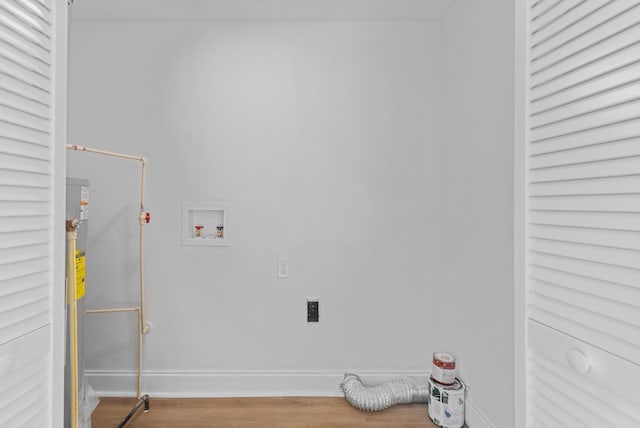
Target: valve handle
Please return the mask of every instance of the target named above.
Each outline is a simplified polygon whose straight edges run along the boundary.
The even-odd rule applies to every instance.
[[[145,212],[141,211],[139,215],[139,220],[141,225],[145,223],[149,224],[151,217],[150,212]]]

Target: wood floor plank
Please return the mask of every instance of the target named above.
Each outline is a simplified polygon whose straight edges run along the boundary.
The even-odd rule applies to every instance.
[[[436,427],[428,418],[426,404],[417,404],[398,406],[379,412],[372,413],[359,411],[353,408],[342,398],[293,397],[277,398],[263,398],[152,399],[150,403],[150,412],[145,414],[141,411],[127,424],[127,428],[329,428],[432,428]],[[137,401],[132,398],[102,398],[92,417],[92,428],[112,428],[117,426],[129,412]]]

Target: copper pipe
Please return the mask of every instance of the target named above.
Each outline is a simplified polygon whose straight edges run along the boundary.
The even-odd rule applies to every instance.
[[[140,236],[139,240],[140,244],[140,291],[140,297],[141,301],[140,306],[141,318],[142,316],[141,329],[142,333],[147,333],[148,327],[145,316],[145,284],[144,243],[144,230],[146,219],[144,204],[145,198],[146,168],[147,163],[145,159],[141,157],[141,179],[140,214],[139,218],[140,226],[139,232]]]
[[[145,305],[146,301],[145,294],[145,270],[144,231],[144,224],[146,223],[145,200],[146,174],[146,170],[147,160],[142,156],[138,156],[103,150],[90,148],[85,146],[67,144],[66,147],[69,150],[91,153],[129,160],[133,160],[141,162],[140,206],[139,220],[140,226],[140,247],[139,251],[140,255],[140,310],[142,318],[141,329],[143,334],[148,332],[148,324],[146,318]]]
[[[87,310],[84,312],[88,314],[103,313],[126,312],[140,311],[140,307],[131,307],[129,308],[117,308],[99,309],[95,309]]]
[[[88,148],[89,147],[67,144],[66,143],[66,148],[70,150],[80,151],[98,154],[126,159],[142,161],[145,159],[140,156],[136,156],[130,155],[114,152],[96,149]]]

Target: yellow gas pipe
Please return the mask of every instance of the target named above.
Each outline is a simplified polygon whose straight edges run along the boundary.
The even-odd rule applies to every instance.
[[[68,295],[67,300],[69,304],[69,343],[71,383],[71,428],[78,428],[78,342],[77,333],[78,329],[77,322],[77,308],[76,259],[75,255],[76,251],[77,230],[80,223],[78,219],[71,219],[66,221],[67,251],[67,291]]]

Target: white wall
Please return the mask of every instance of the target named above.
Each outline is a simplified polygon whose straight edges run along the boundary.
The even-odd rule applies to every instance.
[[[443,56],[444,124],[443,177],[444,285],[438,298],[453,312],[441,311],[437,328],[437,344],[457,355],[460,374],[470,387],[467,410],[469,426],[514,427],[514,419],[513,241],[514,119],[514,7],[512,3],[494,0],[480,2],[457,0],[442,21]]]
[[[440,30],[438,22],[195,22],[73,22],[70,52],[69,143],[145,155],[149,160],[148,205],[153,219],[147,229],[148,316],[155,328],[145,337],[145,390],[159,395],[292,394],[337,394],[342,371],[349,369],[373,374],[422,373],[427,369],[436,335],[430,322],[433,290],[441,285],[440,149],[441,135],[440,82]],[[88,283],[88,307],[109,307],[137,303],[137,209],[139,164],[70,152],[68,173],[92,180]],[[87,363],[99,391],[117,393],[134,391],[135,350],[132,315],[90,315],[87,326]],[[204,203],[214,200],[230,202],[234,244],[229,249],[180,246],[180,203]],[[320,324],[306,324],[306,297],[320,298]],[[289,257],[291,278],[276,279],[277,257]]]

